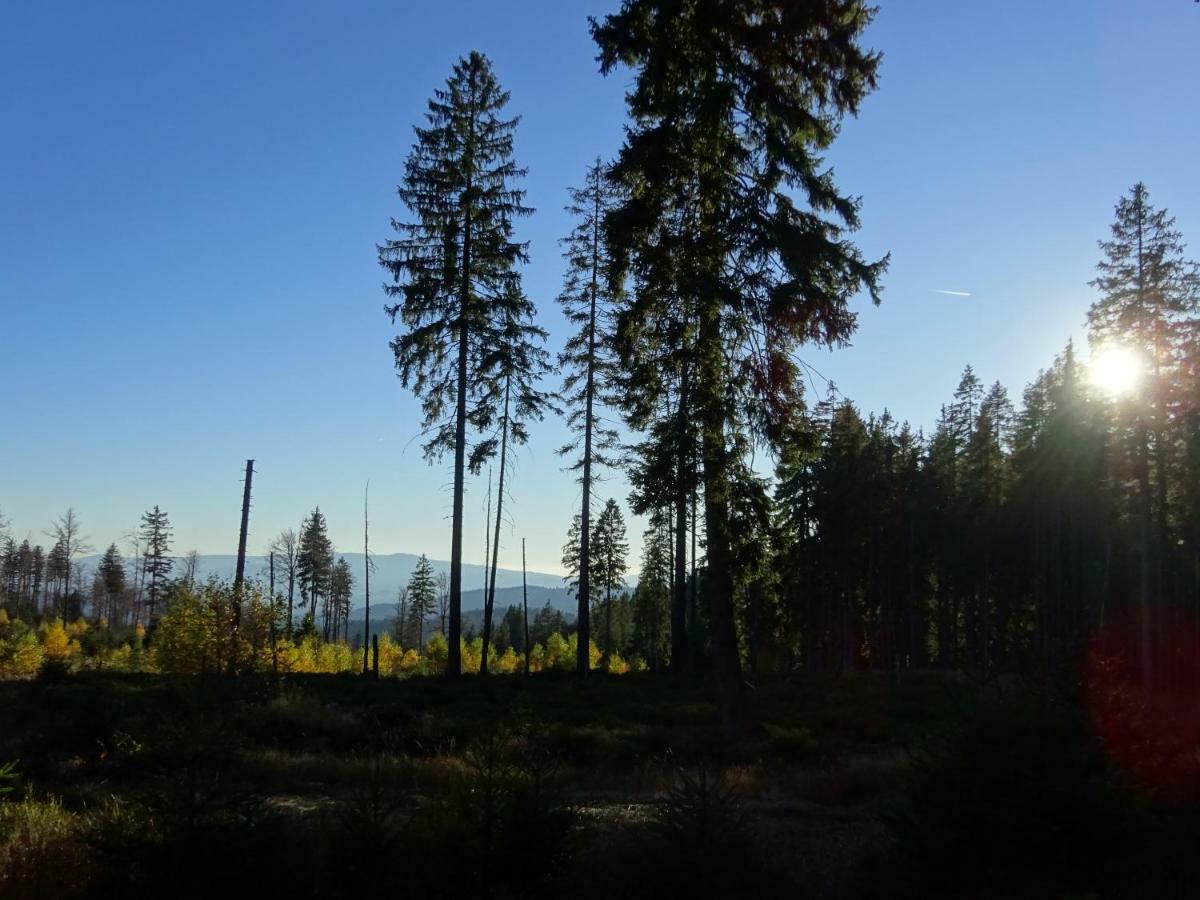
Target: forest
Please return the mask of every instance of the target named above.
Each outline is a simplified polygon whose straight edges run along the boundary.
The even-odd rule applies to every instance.
[[[853,240],[871,201],[843,191],[822,158],[874,88],[883,56],[863,41],[876,10],[856,0],[803,3],[623,0],[617,12],[588,20],[602,76],[627,79],[627,123],[618,156],[594,161],[564,197],[574,227],[561,237],[561,309],[573,331],[555,348],[523,286],[526,171],[513,150],[522,119],[487,55],[467,52],[431,96],[399,176],[397,216],[376,249],[398,382],[420,400],[423,454],[453,479],[447,573],[423,555],[397,597],[371,595],[370,511],[364,494],[360,572],[336,550],[320,507],[269,541],[266,571],[244,572],[254,461],[248,461],[236,577],[200,577],[195,553],[178,556],[169,512],[154,505],[130,533],[96,549],[73,508],[52,522],[43,545],[0,516],[0,896],[206,896],[221,888],[313,897],[396,889],[423,896],[662,895],[722,896],[1071,898],[1200,896],[1194,839],[1200,824],[1200,271],[1166,205],[1134,173],[1109,222],[1098,221],[1085,346],[1069,343],[1018,393],[967,366],[926,429],[859,406],[813,368],[806,351],[846,346],[856,331],[855,297],[881,304],[890,257],[867,258]],[[513,504],[512,459],[542,419],[560,416],[572,436],[558,451],[582,498],[563,530],[562,563],[575,611],[496,605],[500,533]],[[483,610],[463,609],[465,482],[490,469]],[[638,559],[630,551],[626,514],[648,522]],[[627,498],[608,497],[602,477],[617,472],[631,485]],[[371,608],[394,607],[387,629],[375,627]]]

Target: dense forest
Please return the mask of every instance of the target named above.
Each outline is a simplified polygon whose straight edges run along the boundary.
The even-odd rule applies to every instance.
[[[157,758],[124,731],[140,725],[116,692],[140,690],[164,712],[198,683],[211,693],[186,711],[218,759],[233,745],[241,785],[352,780],[356,793],[331,831],[264,839],[265,854],[311,845],[312,896],[379,888],[341,883],[332,846],[406,859],[422,889],[442,893],[456,840],[503,896],[531,896],[560,865],[583,867],[581,813],[542,780],[565,757],[578,783],[595,764],[633,794],[679,762],[686,766],[648,826],[671,869],[634,888],[604,872],[579,895],[690,884],[692,893],[786,890],[799,871],[776,872],[739,809],[727,764],[754,790],[794,763],[826,774],[795,788],[812,803],[853,804],[859,790],[872,799],[871,841],[897,878],[874,877],[865,849],[822,896],[1023,896],[996,845],[1056,843],[1058,856],[1035,859],[1057,897],[1105,896],[1080,866],[1150,821],[1164,838],[1137,858],[1157,867],[1194,822],[1196,697],[1200,691],[1200,272],[1166,207],[1138,180],[1100,222],[1085,345],[1070,343],[1016,396],[968,364],[923,428],[859,407],[813,368],[806,353],[848,345],[858,325],[851,301],[883,302],[888,258],[867,259],[853,239],[871,205],[838,186],[822,158],[875,85],[882,56],[862,43],[875,11],[856,0],[805,3],[624,1],[617,12],[589,21],[603,76],[628,78],[626,131],[615,159],[596,158],[563,198],[574,225],[561,239],[566,342],[554,348],[522,281],[526,173],[513,148],[521,123],[490,59],[476,50],[457,60],[430,100],[399,178],[400,209],[378,251],[395,372],[421,403],[424,454],[453,475],[448,575],[439,578],[425,555],[398,597],[372,597],[368,509],[364,498],[361,572],[336,551],[320,508],[269,542],[267,571],[243,573],[253,463],[248,463],[237,578],[199,578],[194,554],[176,557],[169,513],[155,505],[130,535],[96,553],[74,509],[60,516],[41,545],[0,518],[0,680],[23,715],[34,716],[40,691],[85,709],[86,691],[111,691],[110,721],[47,727],[10,746],[61,761],[25,767],[53,784],[127,764],[160,777]],[[580,485],[581,505],[564,527],[562,562],[576,612],[495,606],[500,530],[517,506],[512,460],[538,420],[561,415],[571,435],[559,454]],[[248,835],[262,820],[200,784],[188,798],[145,798],[142,826],[116,801],[85,821],[79,845],[120,852],[150,894],[157,862],[129,863],[139,827],[176,853],[193,841],[219,859],[218,831]],[[489,470],[485,604],[477,620],[462,608],[466,480]],[[914,728],[915,762],[848,764],[891,740],[890,715]],[[330,756],[354,753],[354,774],[295,773],[310,738]],[[1040,816],[1038,791],[1080,832],[1013,836]],[[425,836],[388,792],[403,781],[432,822]],[[631,485],[627,498],[605,497],[599,479],[617,472]],[[371,607],[395,604],[390,633],[372,633]],[[645,518],[639,560],[631,554],[625,514]],[[1155,800],[1131,802],[1101,757]],[[600,857],[653,862],[618,843],[598,842]],[[1166,896],[1144,886],[1121,881],[1120,896]],[[1002,789],[1028,805],[1004,819]],[[713,871],[709,855],[756,860]],[[360,583],[368,601],[359,619],[350,599]],[[465,792],[421,806],[450,782]],[[297,859],[258,871],[302,871]],[[528,872],[539,850],[559,856]],[[0,796],[16,773],[0,766]]]

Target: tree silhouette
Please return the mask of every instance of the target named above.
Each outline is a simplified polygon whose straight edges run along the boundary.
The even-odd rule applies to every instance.
[[[689,403],[700,425],[708,568],[706,581],[723,733],[732,741],[747,736],[752,722],[740,665],[735,617],[731,517],[737,448],[730,448],[731,435],[777,443],[803,407],[794,349],[808,340],[835,347],[846,340],[855,326],[848,299],[862,288],[878,299],[878,280],[887,261],[868,263],[844,235],[858,226],[858,202],[840,193],[816,156],[833,142],[841,115],[854,112],[873,85],[880,57],[858,45],[874,11],[852,0],[803,7],[751,1],[721,5],[660,0],[625,0],[619,12],[591,24],[603,73],[625,63],[635,68],[634,85],[626,96],[632,121],[613,173],[627,194],[605,224],[616,275],[633,268],[643,300],[623,307],[619,329],[633,336],[625,353],[633,364],[644,351],[653,354],[660,339],[640,324],[682,296],[695,304]]]
[[[512,162],[513,135],[519,119],[501,117],[510,95],[500,88],[487,58],[474,50],[455,64],[450,78],[428,103],[427,125],[415,127],[416,142],[408,158],[398,194],[416,219],[411,223],[391,222],[399,237],[379,246],[379,260],[394,279],[384,290],[395,301],[385,308],[393,322],[399,320],[407,329],[391,342],[401,382],[421,396],[426,434],[425,453],[432,459],[453,452],[452,542],[451,546],[448,677],[460,674],[463,497],[469,427],[486,426],[493,412],[485,399],[489,383],[483,362],[496,335],[492,304],[510,294],[517,281],[515,266],[526,258],[525,245],[512,240],[514,218],[532,211],[523,205],[523,192],[513,185],[525,173]]]

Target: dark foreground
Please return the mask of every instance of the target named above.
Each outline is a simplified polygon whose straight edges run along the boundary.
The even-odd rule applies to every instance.
[[[268,897],[412,896],[533,897],[812,897],[1147,898],[1200,896],[1200,802],[1187,780],[1148,785],[1119,770],[1097,739],[1083,700],[1064,690],[1013,683],[981,687],[944,674],[767,679],[755,690],[755,711],[766,732],[758,745],[732,754],[717,741],[715,713],[705,686],[654,676],[596,677],[583,686],[568,677],[466,679],[456,687],[428,679],[370,681],[333,675],[221,681],[92,674],[0,686],[0,764],[16,759],[19,778],[0,804],[0,895],[7,897],[210,897],[219,892]]]

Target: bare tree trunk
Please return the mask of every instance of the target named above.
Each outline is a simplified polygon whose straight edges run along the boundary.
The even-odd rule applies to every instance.
[[[269,557],[269,626],[272,656],[272,669],[274,674],[278,674],[278,648],[276,631],[277,601],[275,590],[275,568],[274,564],[275,554],[271,551]]]
[[[234,583],[235,591],[240,592],[244,577],[247,537],[251,498],[254,459],[248,459],[246,465],[244,480],[244,488],[237,558]]]
[[[368,507],[369,481],[364,491],[364,578],[365,600],[363,646],[363,674],[366,675],[368,671],[368,644],[371,631],[370,626],[370,583],[369,530]]]
[[[524,638],[523,645],[525,661],[525,673],[528,677],[530,673],[530,654],[529,631],[528,604],[526,570],[526,545],[525,538],[522,538],[522,568],[523,590],[523,626]]]
[[[488,674],[487,656],[490,643],[495,593],[499,539],[501,524],[506,467],[511,381],[511,376],[507,376],[505,387],[505,396],[501,430],[500,465],[497,494],[496,514],[491,561],[490,581],[485,603],[480,674],[484,676]]]

